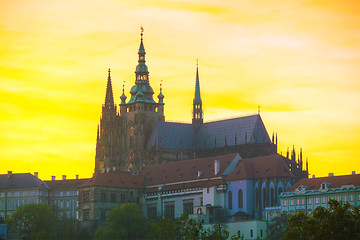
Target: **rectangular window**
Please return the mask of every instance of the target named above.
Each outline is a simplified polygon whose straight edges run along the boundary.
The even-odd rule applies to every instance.
[[[297,206],[301,205],[300,204],[300,199],[297,199]]]
[[[83,197],[83,201],[85,202],[89,202],[90,195],[90,191],[83,191],[83,195],[82,193]]]
[[[350,195],[350,202],[353,202],[353,195]]]
[[[312,203],[312,201],[310,197],[308,200],[308,204],[311,205]]]
[[[120,202],[123,203],[125,202],[125,195],[126,194],[122,193],[120,195]]]
[[[319,198],[315,198],[315,204],[319,204]]]
[[[200,197],[200,206],[203,206],[203,197]],[[360,195],[359,194],[359,196],[360,196]]]
[[[305,202],[304,198],[302,198],[301,203],[301,205],[305,205],[305,203],[304,200]]]
[[[183,203],[183,211],[184,215],[185,213],[189,215],[192,214],[193,214],[193,200],[185,200]]]
[[[156,218],[157,214],[157,206],[158,205],[155,204],[147,206],[147,217],[150,219]]]
[[[290,206],[293,206],[294,203],[292,198],[290,201]]]
[[[287,205],[287,201],[285,200],[283,200],[283,206],[286,207]]]
[[[106,193],[105,192],[101,192],[101,200],[102,202],[106,202]]]
[[[325,204],[326,202],[326,198],[324,197],[322,197],[322,203]]]
[[[337,199],[337,201],[340,201],[340,196],[338,194]],[[360,196],[360,195],[359,194],[359,196]]]
[[[174,208],[175,210],[174,205],[175,205],[174,202],[167,202],[169,203],[165,203],[164,206],[164,211],[165,215],[164,213],[165,217],[164,215],[165,218],[174,219],[175,215],[174,217]]]
[[[253,237],[253,230],[251,228],[250,232],[250,236]]]
[[[111,193],[111,202],[114,202],[112,203],[116,202],[116,193],[112,192],[114,193]]]
[[[344,196],[344,202],[348,201],[347,200],[347,196],[345,194]]]
[[[106,212],[107,211],[103,210],[101,212],[101,220],[106,220]]]
[[[83,219],[85,220],[89,220],[89,210],[84,210],[83,215]]]

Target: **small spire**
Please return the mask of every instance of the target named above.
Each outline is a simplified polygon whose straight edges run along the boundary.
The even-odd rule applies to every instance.
[[[160,88],[160,92],[158,96],[159,102],[159,103],[163,103],[164,95],[162,93],[162,81],[161,79]]]
[[[125,80],[123,83],[122,95],[120,96],[121,102],[121,104],[125,104],[126,102],[127,97],[126,96],[124,92],[124,90]]]
[[[258,105],[258,115],[260,115],[260,105]]]

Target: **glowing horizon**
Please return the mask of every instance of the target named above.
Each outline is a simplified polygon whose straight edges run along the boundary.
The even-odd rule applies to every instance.
[[[96,130],[105,96],[107,69],[111,68],[115,104],[119,104],[124,80],[126,94],[129,100],[129,91],[135,80],[134,73],[137,62],[137,53],[140,42],[140,25],[144,27],[144,41],[147,65],[150,73],[150,83],[155,92],[154,100],[159,92],[159,85],[162,79],[166,121],[190,122],[195,81],[196,59],[199,59],[199,68],[201,92],[205,122],[256,113],[261,105],[261,116],[269,134],[278,133],[278,152],[286,153],[286,148],[294,145],[297,151],[302,147],[304,159],[309,158],[309,173],[325,177],[330,171],[337,175],[349,174],[353,171],[360,172],[360,164],[357,154],[360,147],[360,109],[356,106],[360,101],[360,14],[360,5],[355,1],[303,1],[290,2],[282,0],[269,1],[230,1],[224,2],[199,0],[167,1],[113,0],[88,2],[83,0],[55,2],[18,0],[0,4],[0,116],[0,151],[0,174],[24,172],[39,172],[40,179],[50,179],[53,174],[60,180],[62,174],[74,179],[77,174],[81,177],[91,177],[94,169]]]

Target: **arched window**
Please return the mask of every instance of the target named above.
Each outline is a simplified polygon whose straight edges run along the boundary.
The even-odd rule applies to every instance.
[[[238,208],[243,208],[243,191],[240,189],[238,192]]]
[[[231,209],[232,209],[232,193],[230,190],[228,193],[228,208]]]

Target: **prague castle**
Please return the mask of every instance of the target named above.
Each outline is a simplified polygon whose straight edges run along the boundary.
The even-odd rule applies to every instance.
[[[165,122],[164,105],[164,97],[161,86],[155,102],[154,97],[154,91],[150,84],[149,72],[145,59],[145,50],[143,38],[143,33],[141,33],[140,46],[138,52],[138,64],[135,71],[135,80],[134,85],[131,89],[129,99],[126,95],[124,87],[120,99],[119,110],[114,101],[110,68],[108,72],[105,101],[102,107],[102,115],[98,126],[96,147],[95,166],[95,172],[105,172],[123,170],[139,173],[145,166],[168,162],[221,155],[232,153],[238,153],[243,158],[271,155],[277,153],[277,136],[270,137],[259,114],[211,122],[204,122],[200,86],[199,70],[196,66],[195,91],[193,102],[192,123]],[[293,173],[299,177],[307,177],[307,173],[303,169],[302,157],[297,160],[294,149],[291,158],[287,157],[286,160]]]

